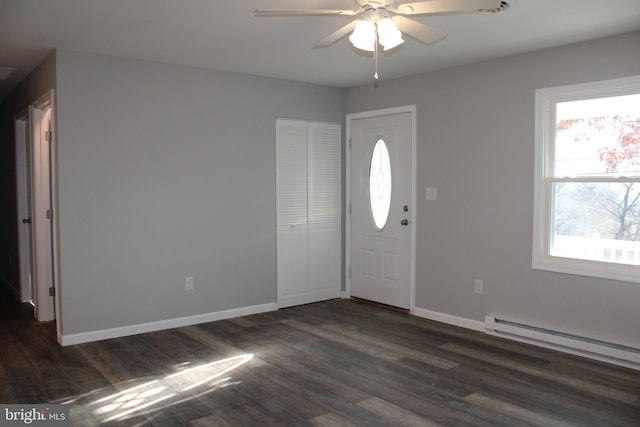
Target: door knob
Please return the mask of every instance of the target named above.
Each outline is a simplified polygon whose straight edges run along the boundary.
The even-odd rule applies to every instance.
[[[31,219],[29,218],[24,218],[22,221],[22,223],[27,224],[27,223],[29,224],[31,223]]]
[[[409,222],[408,219],[404,219],[402,220],[401,221],[401,225],[404,226],[408,226]]]

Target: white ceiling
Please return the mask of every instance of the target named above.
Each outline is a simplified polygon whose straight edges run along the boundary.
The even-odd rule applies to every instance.
[[[303,16],[299,17],[253,17],[255,8],[299,8],[354,9],[354,0],[5,0],[0,0],[0,67],[11,67],[19,69],[0,85],[0,99],[30,72],[55,48],[64,49],[221,70],[225,70],[347,88],[373,82],[373,58],[351,47],[346,37],[328,48],[312,49],[314,43],[348,22],[346,17]],[[511,7],[504,12],[492,15],[459,15],[416,17],[418,21],[447,32],[448,38],[428,47],[408,37],[405,44],[380,58],[380,79],[384,80],[529,51],[633,31],[640,30],[640,0],[509,0]]]

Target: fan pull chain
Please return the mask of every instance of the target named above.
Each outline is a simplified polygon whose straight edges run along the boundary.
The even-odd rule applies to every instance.
[[[374,79],[377,81],[379,77],[378,72],[378,36],[377,25],[376,27],[376,31],[375,36],[376,34],[374,45],[374,51],[373,55],[374,59]]]

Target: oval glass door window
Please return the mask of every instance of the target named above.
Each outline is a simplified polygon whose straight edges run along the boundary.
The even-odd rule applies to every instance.
[[[372,220],[376,229],[380,231],[385,227],[390,213],[392,184],[391,179],[391,167],[389,153],[386,143],[380,138],[376,143],[373,150],[370,164],[369,191],[370,209]]]

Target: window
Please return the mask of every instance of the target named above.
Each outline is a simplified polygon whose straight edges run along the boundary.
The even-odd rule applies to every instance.
[[[536,95],[536,174],[534,207],[533,268],[606,278],[640,282],[640,77],[537,90]]]
[[[370,210],[373,222],[378,231],[382,231],[387,223],[390,211],[392,186],[391,185],[391,166],[389,152],[383,139],[378,139],[373,150],[370,163],[369,192]]]

